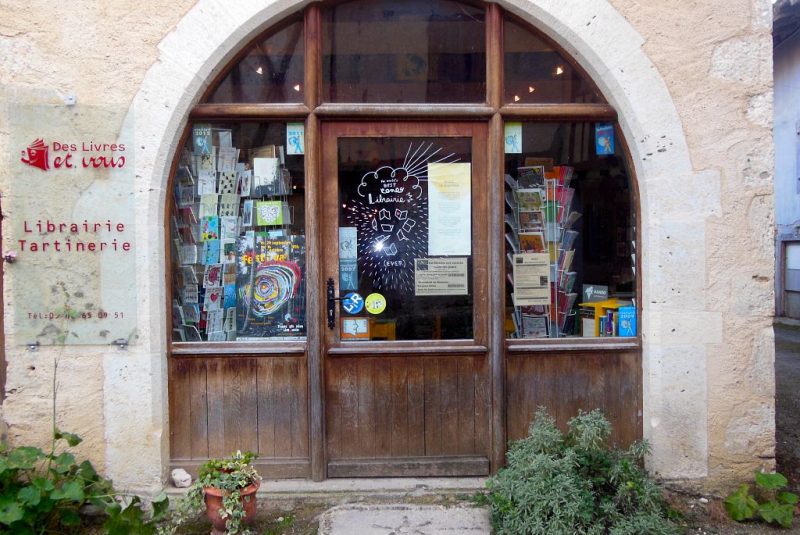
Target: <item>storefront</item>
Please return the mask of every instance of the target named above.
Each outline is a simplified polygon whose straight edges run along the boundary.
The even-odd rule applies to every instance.
[[[134,311],[86,307],[92,327],[126,313],[105,336],[123,349],[96,349],[104,364],[94,383],[101,390],[103,455],[110,476],[132,487],[153,488],[170,467],[194,468],[203,461],[238,449],[258,452],[258,469],[267,478],[488,475],[502,466],[508,441],[523,437],[537,406],[545,406],[563,423],[580,410],[604,409],[620,445],[647,437],[654,448],[650,468],[667,478],[724,481],[732,474],[717,463],[736,457],[738,466],[769,464],[771,417],[771,325],[757,304],[761,296],[737,285],[768,264],[760,243],[748,246],[758,257],[739,275],[714,271],[727,256],[714,243],[727,235],[720,218],[731,211],[716,165],[693,165],[684,120],[628,21],[613,6],[539,6],[452,1],[355,1],[303,4],[288,2],[232,11],[197,4],[160,46],[160,58],[147,72],[119,135],[127,150],[91,144],[88,149],[131,158],[132,173],[91,197],[103,205],[103,194],[131,188],[130,203],[71,232],[99,235],[92,243],[118,260],[98,263],[99,278],[115,272],[134,296]],[[74,344],[93,344],[90,331],[47,328],[48,318],[27,316],[35,329],[10,328],[8,390],[24,382],[23,362],[54,356],[80,363]],[[34,257],[40,262],[67,220],[29,215],[17,221],[9,242],[20,256],[7,274]],[[722,370],[749,354],[752,388],[737,402],[718,390],[741,380]],[[29,397],[5,402],[5,419],[24,436],[20,418]],[[18,320],[25,273],[13,273],[11,312]],[[44,144],[30,144],[21,163],[34,168]],[[746,225],[768,225],[750,204]],[[738,420],[729,410],[741,402],[752,410]],[[748,340],[739,354],[724,346],[738,339]],[[107,284],[99,294],[112,301],[119,296]],[[740,296],[721,296],[722,283]],[[749,312],[732,308],[737,298]]]

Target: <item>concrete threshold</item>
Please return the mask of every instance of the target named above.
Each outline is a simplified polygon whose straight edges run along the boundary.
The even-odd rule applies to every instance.
[[[486,477],[469,477],[467,478],[360,478],[330,479],[319,482],[302,479],[263,480],[257,495],[259,499],[281,499],[285,500],[306,499],[317,499],[321,500],[341,498],[345,497],[349,499],[368,498],[382,499],[407,496],[454,495],[464,494],[469,495],[485,489]],[[177,497],[186,493],[186,489],[181,489],[170,486],[164,489],[168,496]]]

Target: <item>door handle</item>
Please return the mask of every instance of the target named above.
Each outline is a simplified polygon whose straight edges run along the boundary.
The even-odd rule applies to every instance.
[[[342,299],[335,297],[335,286],[333,278],[328,278],[326,286],[327,302],[327,322],[329,330],[333,330],[335,326],[335,320],[336,302]]]

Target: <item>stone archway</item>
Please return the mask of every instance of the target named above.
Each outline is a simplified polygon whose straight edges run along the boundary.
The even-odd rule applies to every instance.
[[[644,309],[643,328],[645,435],[651,442],[654,454],[651,467],[665,477],[704,477],[707,472],[707,449],[705,343],[721,334],[721,314],[704,311],[702,299],[690,304],[667,293],[665,281],[683,281],[702,293],[705,274],[704,222],[699,216],[712,208],[719,179],[711,173],[694,174],[681,122],[666,85],[642,49],[643,39],[620,13],[606,0],[589,4],[576,0],[566,2],[509,0],[499,4],[542,30],[574,56],[616,108],[636,172],[641,206],[642,267]],[[165,306],[164,219],[166,187],[170,164],[189,113],[214,75],[249,40],[290,13],[302,8],[307,2],[288,0],[254,2],[228,10],[209,0],[200,0],[159,45],[160,55],[145,77],[128,115],[136,132],[137,218],[137,256],[139,279],[141,345],[130,349],[124,374],[112,371],[121,364],[107,362],[105,389],[107,393],[134,391],[149,419],[130,414],[114,393],[106,396],[107,474],[121,486],[133,489],[159,488],[167,457],[167,396]],[[665,322],[710,324],[702,340],[671,339],[663,333]],[[677,376],[691,372],[691,404],[671,404],[669,388]],[[679,262],[666,257],[666,248],[677,246],[683,255]],[[694,222],[689,228],[683,223],[687,216]],[[682,424],[686,421],[697,422],[691,429]],[[669,348],[670,359],[659,358]],[[685,198],[697,199],[687,205]]]

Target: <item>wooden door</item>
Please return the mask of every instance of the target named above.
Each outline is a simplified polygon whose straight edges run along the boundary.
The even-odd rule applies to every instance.
[[[322,124],[322,225],[323,263],[320,275],[324,302],[327,296],[323,342],[325,453],[328,477],[480,475],[489,474],[491,393],[490,364],[487,347],[488,315],[488,223],[486,141],[486,123],[405,122],[401,123],[333,122]]]

